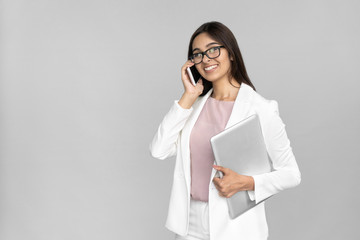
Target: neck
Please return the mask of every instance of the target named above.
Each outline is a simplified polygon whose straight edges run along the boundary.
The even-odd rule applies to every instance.
[[[212,97],[218,100],[227,101],[234,101],[236,98],[237,94],[239,90],[240,85],[235,79],[231,79],[231,85],[228,79],[224,79],[226,80],[213,82],[213,88]]]

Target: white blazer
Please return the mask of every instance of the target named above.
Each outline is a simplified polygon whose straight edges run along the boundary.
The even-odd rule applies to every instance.
[[[254,113],[258,114],[266,146],[273,170],[272,172],[253,176],[255,183],[254,197],[256,202],[260,202],[284,189],[296,186],[301,182],[301,176],[286,133],[284,124],[279,115],[277,102],[273,100],[267,100],[254,91],[249,85],[242,83],[237,96],[226,129]],[[184,109],[175,101],[169,112],[165,116],[158,129],[150,145],[150,151],[153,157],[163,160],[176,154],[176,161],[166,227],[170,230],[180,235],[186,235],[188,231],[189,220],[190,190],[191,177],[190,172],[190,155],[189,142],[192,129],[206,101],[212,92],[212,88],[205,96],[199,97],[190,109]],[[229,218],[226,198],[220,197],[212,181],[209,183],[209,210],[210,240],[247,240],[268,239],[268,230],[265,213],[264,201],[245,213],[234,219]],[[213,168],[211,178],[212,180],[216,172]]]

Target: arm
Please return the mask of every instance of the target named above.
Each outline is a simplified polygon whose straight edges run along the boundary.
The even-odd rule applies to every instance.
[[[177,101],[175,101],[169,112],[165,116],[160,125],[150,145],[150,149],[151,155],[155,158],[161,159],[162,160],[172,156],[176,154],[176,143],[180,132],[183,128],[186,122],[192,111],[192,107],[189,109],[185,109],[180,106]]]
[[[182,67],[181,71],[182,75],[182,79],[185,91],[180,100],[175,102],[168,113],[166,114],[157,131],[150,145],[150,151],[152,156],[159,159],[164,159],[172,156],[176,154],[176,146],[179,135],[185,124],[193,109],[192,106],[196,100],[203,90],[202,80],[200,79],[196,85],[197,86],[193,86],[188,76],[187,75],[186,68],[194,65],[188,60]]]
[[[285,130],[285,125],[279,116],[278,107],[276,101],[273,101],[273,112],[270,119],[264,127],[264,138],[268,149],[268,153],[272,162],[273,167],[273,171],[268,173],[253,176],[255,184],[255,190],[254,192],[256,203],[260,202],[269,197],[285,189],[297,186],[301,181],[301,175],[290,145],[290,143]]]
[[[272,106],[273,110],[270,119],[264,128],[264,138],[266,142],[268,152],[271,159],[274,171],[268,173],[250,176],[241,175],[229,169],[218,166],[214,166],[215,169],[223,172],[224,176],[223,178],[214,178],[213,181],[221,196],[229,198],[238,191],[247,191],[251,200],[255,200],[258,203],[286,188],[294,187],[300,183],[301,177],[296,161],[291,149],[289,140],[287,137],[285,129],[285,125],[279,117],[277,104],[274,100]]]

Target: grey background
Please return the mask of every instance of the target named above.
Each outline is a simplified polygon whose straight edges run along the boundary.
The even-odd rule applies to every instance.
[[[359,164],[360,103],[359,86],[360,30],[360,5],[358,1],[309,1],[145,1],[85,0],[1,0],[0,11],[0,190],[0,240],[143,239],[173,239],[173,234],[164,228],[169,198],[174,160],[158,161],[150,157],[148,146],[162,118],[173,102],[181,96],[183,90],[180,78],[180,68],[186,59],[186,52],[189,39],[194,30],[204,22],[212,20],[221,21],[231,29],[238,40],[249,75],[261,96],[279,101],[280,113],[283,120],[302,174],[302,182],[299,187],[285,191],[270,199],[267,204],[267,214],[271,239],[360,239],[358,225],[360,221],[358,176]]]

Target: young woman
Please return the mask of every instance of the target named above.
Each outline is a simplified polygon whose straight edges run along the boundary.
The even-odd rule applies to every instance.
[[[189,59],[181,68],[181,76],[184,87],[184,92],[180,100],[176,101],[164,118],[159,127],[150,146],[152,156],[159,159],[164,159],[176,154],[176,162],[166,227],[175,233],[178,240],[210,239],[217,240],[228,240],[237,239],[248,240],[267,239],[268,231],[263,200],[287,188],[293,187],[299,184],[302,179],[286,133],[284,124],[279,116],[277,101],[267,100],[257,93],[247,74],[243,60],[235,37],[227,27],[218,22],[208,22],[199,27],[194,33],[190,40],[188,55]],[[214,158],[210,143],[210,138],[254,113],[258,114],[270,162],[273,170],[269,173],[250,176],[241,175],[229,169],[214,165]],[[259,204],[233,220],[229,217],[226,199],[239,191],[247,191],[251,200]],[[191,82],[186,69],[194,65],[202,77],[195,86]],[[224,173],[223,178],[214,177],[217,170]]]

